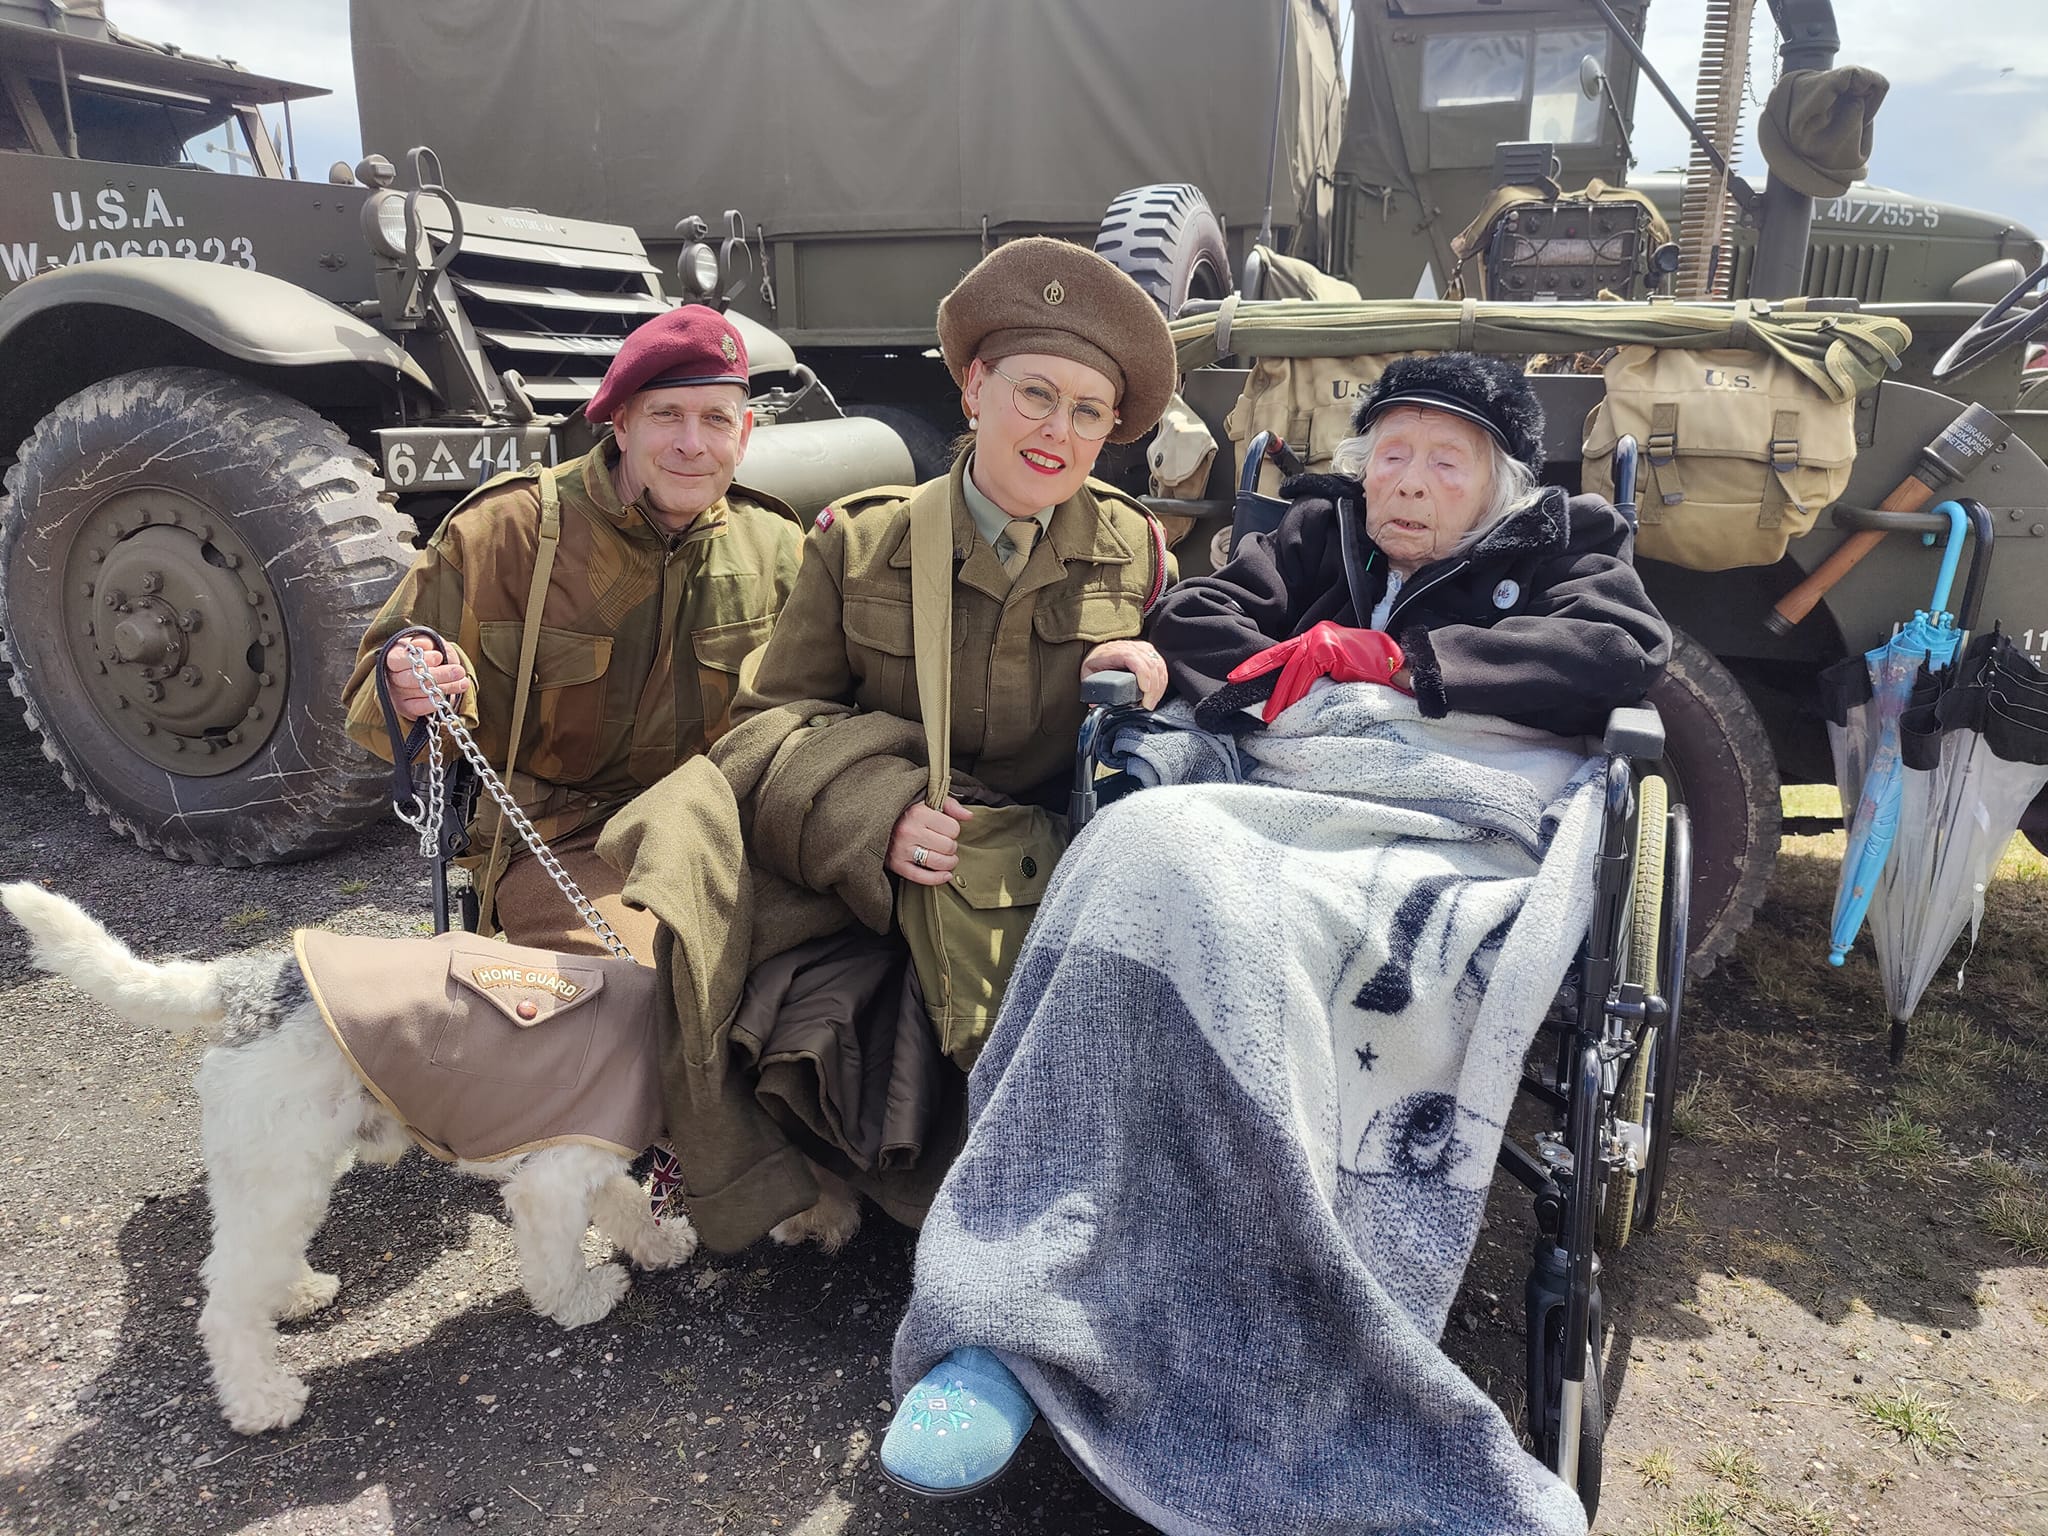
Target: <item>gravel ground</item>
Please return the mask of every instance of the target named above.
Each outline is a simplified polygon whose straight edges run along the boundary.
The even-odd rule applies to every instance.
[[[886,1356],[909,1279],[912,1238],[876,1214],[840,1257],[763,1246],[647,1276],[604,1323],[567,1333],[526,1310],[494,1191],[413,1159],[345,1176],[311,1257],[343,1278],[336,1306],[286,1331],[285,1355],[312,1387],[307,1416],[289,1431],[243,1440],[216,1413],[194,1329],[206,1228],[189,1047],[134,1032],[26,965],[18,932],[0,924],[0,1153],[11,1176],[0,1190],[0,1527],[20,1532],[371,1533],[478,1529],[636,1533],[1125,1532],[1144,1528],[1103,1502],[1040,1433],[995,1493],[953,1505],[918,1504],[883,1482],[873,1452],[891,1406]],[[1606,1277],[1611,1428],[1602,1530],[1821,1536],[1833,1531],[2048,1531],[2040,1393],[2048,1316],[2042,1273],[1924,1194],[1829,1179],[1847,1155],[1809,1097],[1766,1123],[1761,1111],[1677,1146],[1674,1220],[1612,1260]],[[382,934],[421,930],[427,884],[399,828],[380,828],[319,862],[242,872],[182,867],[141,852],[88,817],[12,716],[0,720],[0,878],[35,877],[80,900],[145,954],[207,957],[282,941],[300,923]],[[1525,1196],[1500,1184],[1445,1345],[1515,1419],[1522,1410],[1520,1294],[1528,1236]],[[1887,1380],[1910,1360],[1928,1378],[1996,1382],[1962,1449],[1925,1454],[1858,1417],[1865,1373]],[[1731,981],[1700,990],[1702,1028],[1726,1031],[1699,1059],[1732,1106],[1776,1068],[1753,1048],[1798,1028]],[[1880,1052],[1869,1030],[1851,1037],[1861,1067]],[[1792,1240],[1825,1229],[1817,1261]],[[1742,1144],[1760,1125],[1773,1139],[1764,1151]]]

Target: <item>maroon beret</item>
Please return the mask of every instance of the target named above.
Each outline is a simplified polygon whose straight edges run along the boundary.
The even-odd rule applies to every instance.
[[[609,366],[597,392],[584,408],[588,420],[607,423],[629,397],[649,389],[714,384],[748,385],[748,354],[742,335],[721,313],[702,304],[685,304],[645,322],[628,335]]]

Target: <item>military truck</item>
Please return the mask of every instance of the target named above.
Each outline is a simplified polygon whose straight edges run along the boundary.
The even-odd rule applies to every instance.
[[[334,168],[327,183],[295,179],[288,106],[322,91],[124,36],[92,5],[0,4],[0,451],[12,459],[0,521],[0,656],[46,755],[116,830],[176,858],[236,864],[294,858],[332,846],[382,807],[386,772],[344,738],[339,694],[364,627],[428,533],[465,491],[500,471],[576,455],[594,440],[580,413],[627,330],[672,304],[643,246],[630,228],[457,198],[429,150]],[[848,486],[902,479],[911,469],[902,444],[878,423],[844,418],[824,386],[768,328],[746,321],[757,418],[746,479],[808,511]],[[265,110],[286,113],[283,156]]]
[[[683,8],[573,0],[493,0],[492,97],[429,88],[460,66],[477,33],[399,0],[351,0],[359,104],[366,130],[437,142],[468,183],[510,200],[561,182],[585,140],[586,102],[603,92],[610,141],[674,143],[653,109],[621,116],[615,103],[691,99],[694,132],[670,160],[581,178],[574,212],[632,222],[653,245],[689,185],[725,209],[736,303],[776,322],[804,359],[846,381],[846,397],[929,428],[913,445],[935,454],[960,424],[951,387],[931,352],[937,298],[994,241],[1045,231],[1093,243],[1147,285],[1170,315],[1201,316],[1230,294],[1244,315],[1286,255],[1384,300],[1445,293],[1552,300],[1668,289],[1679,276],[1652,220],[1684,235],[1701,173],[1634,181],[1646,196],[1598,206],[1599,224],[1546,226],[1590,181],[1629,182],[1629,135],[1648,88],[1678,105],[1638,55],[1648,0],[1353,0],[1347,98],[1340,11],[1322,0],[1222,0],[1106,7],[1073,0],[978,0],[942,7],[695,0]],[[1861,185],[1821,205],[1785,186],[1742,187],[1702,156],[1724,198],[1695,259],[1709,291],[1739,299],[1801,296],[1900,316],[1915,336],[1899,370],[1856,402],[1854,473],[1835,512],[1773,564],[1707,572],[1644,559],[1645,580],[1682,637],[1660,704],[1673,728],[1671,775],[1695,814],[1699,963],[1724,953],[1763,895],[1779,840],[1778,785],[1833,777],[1811,694],[1816,669],[1876,640],[1927,595],[1926,553],[1913,538],[1894,536],[1784,634],[1762,620],[1901,480],[1966,399],[2000,408],[2013,437],[1957,490],[1991,506],[2001,535],[1984,610],[2048,654],[2048,618],[2030,607],[2048,579],[2048,411],[2013,409],[2022,358],[2017,347],[1938,387],[1929,367],[1944,345],[2041,260],[2041,243],[2017,221]],[[1597,373],[1545,374],[1554,478],[1577,484],[1583,424],[1604,390]],[[1158,505],[1193,530],[1177,544],[1183,573],[1207,569],[1208,536],[1228,518],[1235,467],[1224,451],[1195,495]],[[1827,0],[1770,0],[1787,70],[1829,67],[1838,46]],[[1242,356],[1188,375],[1185,396],[1219,443],[1251,376]],[[1503,187],[1537,188],[1530,220],[1476,261],[1452,245]],[[1722,107],[1741,98],[1746,51],[1724,36],[1701,47],[1721,68],[1699,91]],[[1142,451],[1103,462],[1140,489],[1148,467]],[[1726,112],[1700,130],[1727,157]],[[520,100],[515,121],[488,100]]]

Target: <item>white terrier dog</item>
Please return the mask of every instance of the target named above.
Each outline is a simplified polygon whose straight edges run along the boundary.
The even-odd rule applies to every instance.
[[[208,1298],[198,1322],[224,1416],[235,1430],[250,1435],[292,1424],[303,1414],[308,1388],[278,1362],[276,1322],[309,1316],[336,1298],[338,1277],[312,1270],[305,1253],[352,1152],[368,1161],[394,1163],[413,1146],[402,1124],[373,1097],[334,1042],[290,954],[252,954],[210,962],[143,962],[76,904],[28,882],[0,886],[0,899],[33,938],[33,963],[64,978],[128,1021],[214,1041],[196,1076],[214,1241],[201,1272]],[[624,1158],[589,1144],[559,1144],[489,1162],[459,1161],[457,1171],[499,1183],[513,1223],[522,1287],[536,1310],[571,1329],[608,1315],[630,1283],[622,1264],[585,1268],[580,1242],[592,1222],[636,1265],[659,1270],[685,1263],[697,1246],[697,1234],[680,1212],[658,1225]]]

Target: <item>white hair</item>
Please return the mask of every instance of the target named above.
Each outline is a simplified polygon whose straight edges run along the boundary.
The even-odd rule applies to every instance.
[[[1489,500],[1476,524],[1444,555],[1449,559],[1463,555],[1478,544],[1486,534],[1513,515],[1535,504],[1543,489],[1529,465],[1507,453],[1491,435],[1476,426],[1490,452]],[[1336,472],[1362,481],[1388,417],[1384,414],[1368,425],[1363,434],[1340,441],[1332,452],[1332,467]]]

